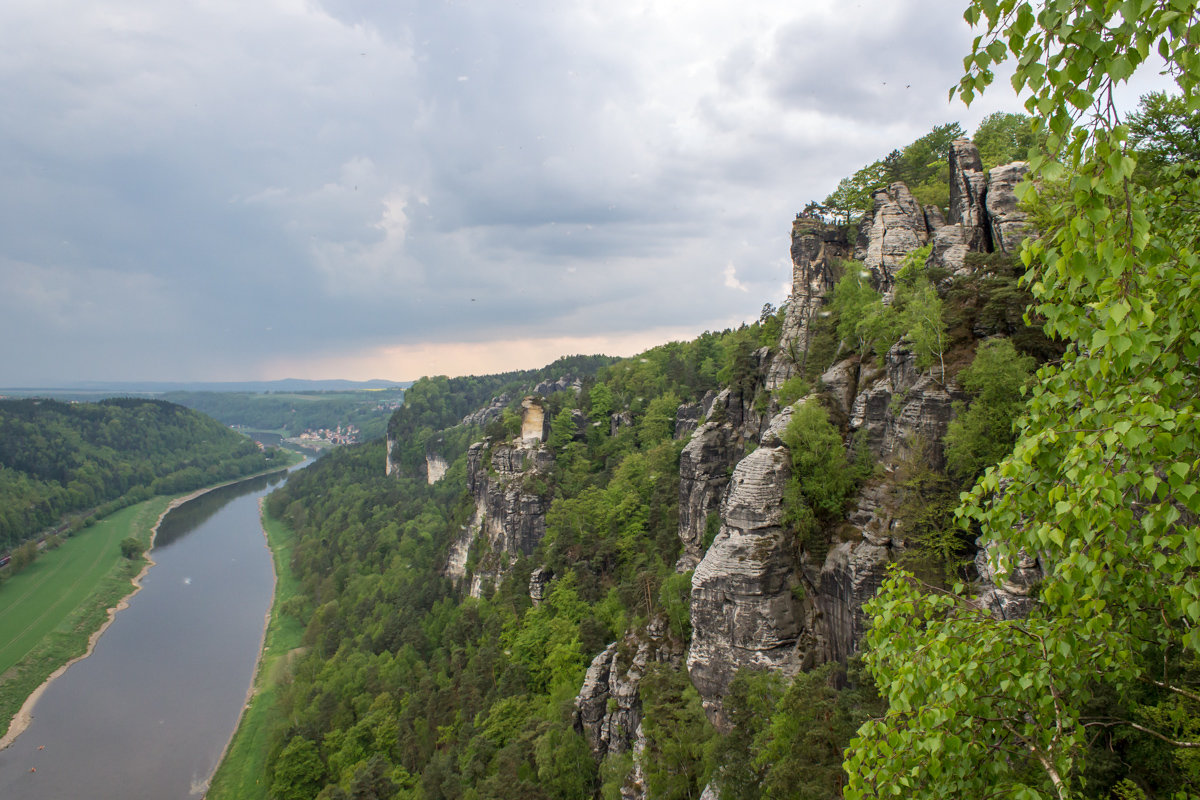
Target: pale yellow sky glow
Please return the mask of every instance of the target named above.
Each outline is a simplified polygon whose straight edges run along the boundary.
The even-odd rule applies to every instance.
[[[432,375],[482,375],[514,370],[540,368],[565,355],[594,354],[628,357],[663,343],[692,340],[703,331],[683,328],[655,328],[647,330],[618,334],[577,337],[530,338],[476,342],[424,343],[381,347],[356,353],[272,362],[263,371],[263,379],[324,379],[332,376],[352,380],[383,379],[401,381]]]

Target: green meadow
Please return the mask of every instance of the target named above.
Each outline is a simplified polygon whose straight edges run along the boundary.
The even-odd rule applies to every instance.
[[[132,535],[148,546],[153,526],[172,498],[159,496],[119,511],[76,533],[58,548],[42,552],[30,566],[0,583],[0,735],[7,731],[10,721],[30,694],[60,666],[86,652],[89,638],[105,621],[108,611],[131,592],[130,580],[143,568],[143,559],[127,560],[121,554],[119,541]]]

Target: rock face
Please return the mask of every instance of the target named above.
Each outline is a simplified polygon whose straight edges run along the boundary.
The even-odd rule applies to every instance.
[[[503,410],[512,398],[507,393],[493,398],[488,405],[464,417],[461,424],[480,428],[484,427],[493,420],[501,417]]]
[[[910,448],[918,444],[940,443],[953,416],[953,398],[948,389],[937,381],[934,374],[922,372],[916,368],[914,355],[902,341],[887,353],[883,373],[858,393],[850,410],[850,428],[855,434],[863,430],[876,460],[894,461],[911,456]],[[941,468],[941,448],[937,446],[935,468]]]
[[[1019,208],[1015,188],[1024,178],[1028,171],[1028,165],[1024,162],[1016,162],[989,170],[985,203],[991,241],[995,250],[1008,253],[1019,251],[1021,242],[1033,233],[1033,226],[1028,220],[1028,214]]]
[[[789,676],[829,660],[844,659],[853,653],[867,625],[861,607],[877,590],[889,565],[906,545],[900,514],[905,489],[891,476],[903,461],[925,457],[942,466],[941,446],[959,389],[941,375],[917,369],[914,354],[902,343],[892,348],[878,364],[852,357],[835,364],[821,376],[821,395],[801,402],[822,402],[846,435],[846,445],[864,439],[881,471],[854,499],[844,519],[825,532],[828,551],[819,555],[807,552],[782,525],[782,499],[790,468],[790,455],[779,437],[791,417],[786,409],[770,420],[757,449],[737,462],[728,484],[721,477],[744,449],[732,445],[732,432],[708,420],[696,430],[681,456],[680,535],[686,552],[679,565],[683,569],[700,557],[692,582],[693,638],[686,663],[713,723],[723,726],[722,698],[739,668],[768,668]],[[987,249],[991,219],[985,205],[985,181],[974,145],[957,141],[952,162],[953,199],[949,221],[934,210],[920,208],[906,188],[898,183],[875,195],[875,212],[864,226],[858,254],[886,293],[907,254],[933,239],[931,261],[962,267],[967,252]],[[812,313],[832,287],[832,276],[798,267],[791,309]],[[993,601],[1008,612],[1019,610],[1022,574]],[[705,518],[719,504],[719,532],[706,552],[701,548]],[[787,324],[784,337],[792,348],[803,348],[810,333],[805,324]],[[791,374],[776,358],[769,373],[777,384]]]
[[[531,396],[525,398],[522,402],[523,417],[520,436],[523,442],[529,444],[538,443],[548,438],[549,421],[546,417],[542,403],[539,397]]]
[[[677,440],[686,439],[696,430],[709,413],[716,397],[715,393],[709,390],[699,403],[688,403],[682,404],[677,408],[673,438]]]
[[[482,442],[472,445],[467,453],[468,489],[475,501],[476,509],[471,521],[452,544],[445,573],[452,578],[459,581],[467,576],[470,555],[473,549],[477,556],[471,583],[471,595],[477,597],[496,583],[519,557],[531,555],[545,534],[545,512],[550,502],[540,484],[553,466],[553,454],[538,441],[519,439],[509,443],[489,446]]]
[[[386,438],[386,452],[385,475],[390,476],[398,470],[399,466],[393,458],[393,450],[397,444],[397,440],[389,434]]]
[[[986,215],[984,196],[986,180],[978,150],[974,144],[964,137],[951,141],[949,159],[950,189],[949,224],[957,224],[969,229],[984,230]]]
[[[546,590],[548,585],[552,578],[552,574],[548,570],[543,567],[538,567],[531,572],[529,583],[529,595],[534,606],[539,606],[545,598]]]
[[[778,436],[792,416],[789,408],[778,415],[756,449],[737,464],[721,509],[721,529],[693,574],[691,598],[692,640],[687,659],[689,673],[714,723],[724,725],[720,703],[738,669],[745,667],[770,668],[792,676],[801,669],[801,639],[806,630],[804,612],[795,590],[800,580],[793,567],[795,559],[795,537],[783,528],[781,502],[790,473],[790,457]]]
[[[793,222],[791,252],[793,268],[792,285],[779,346],[772,361],[766,380],[766,387],[771,390],[778,388],[786,380],[804,369],[811,324],[824,304],[824,298],[836,282],[835,263],[851,257],[851,248],[843,228],[826,224],[816,219],[799,217]]]
[[[709,515],[716,513],[737,461],[741,458],[750,444],[757,441],[764,421],[745,400],[726,389],[711,401],[705,420],[694,432],[680,455],[679,535],[684,548],[676,565],[677,571],[684,572],[695,568],[703,555]]]
[[[426,475],[427,483],[431,485],[439,481],[445,474],[449,467],[448,463],[442,455],[435,453],[426,453]]]
[[[963,274],[967,254],[977,250],[981,237],[978,231],[956,224],[941,227],[934,233],[930,255],[927,264],[944,270],[951,275]]]
[[[571,391],[577,395],[582,389],[582,382],[579,378],[575,378],[568,376],[564,376],[553,382],[548,380],[542,381],[533,388],[533,393],[543,397],[548,397],[553,394],[560,391]]]
[[[614,642],[593,660],[586,673],[582,687],[575,701],[575,728],[585,736],[597,761],[609,754],[633,752],[637,757],[645,747],[645,738],[642,728],[642,706],[639,690],[640,682],[649,664],[657,662],[681,667],[683,659],[683,644],[669,634],[668,628],[662,617],[655,617],[647,626],[644,632],[629,634],[620,642]],[[639,800],[646,797],[646,789],[639,764],[635,762],[635,768],[622,787],[622,797],[626,800]]]
[[[866,242],[860,257],[864,266],[872,272],[873,281],[881,293],[890,295],[895,273],[900,269],[906,256],[926,243],[929,238],[925,212],[913,197],[907,186],[902,183],[893,183],[887,188],[876,191],[873,196],[874,205],[870,226],[866,231]]]

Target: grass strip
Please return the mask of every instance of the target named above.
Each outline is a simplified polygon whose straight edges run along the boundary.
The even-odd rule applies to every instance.
[[[263,522],[274,563],[276,576],[274,597],[251,695],[227,750],[211,781],[205,800],[265,800],[268,796],[266,764],[270,743],[270,732],[279,718],[278,695],[290,671],[292,661],[299,652],[305,628],[303,622],[294,615],[283,612],[282,607],[292,598],[300,596],[300,585],[290,567],[296,536],[285,523],[269,516],[264,509]]]
[[[131,593],[131,582],[146,564],[143,558],[128,560],[121,555],[119,541],[132,535],[148,547],[154,525],[173,498],[161,496],[129,506],[66,539],[60,547],[40,553],[37,559],[20,573],[7,578],[0,587],[0,727],[0,736],[7,732],[11,722],[28,697],[60,667],[86,653],[91,636],[109,620],[109,612]]]

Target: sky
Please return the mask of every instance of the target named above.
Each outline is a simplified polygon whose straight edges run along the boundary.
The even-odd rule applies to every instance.
[[[51,386],[86,380],[408,379],[539,367],[566,353],[630,355],[648,347],[757,319],[764,303],[779,304],[788,294],[790,220],[810,200],[821,200],[849,173],[949,121],[971,131],[988,112],[1021,108],[1003,81],[969,108],[948,99],[974,35],[948,0],[686,0],[255,0],[43,0],[0,4],[0,244],[0,386]]]

